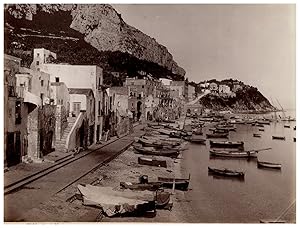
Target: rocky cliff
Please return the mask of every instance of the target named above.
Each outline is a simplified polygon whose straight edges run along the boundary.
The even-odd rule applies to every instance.
[[[27,24],[32,26],[37,23],[41,24],[41,20],[45,23],[43,28],[52,34],[58,31],[60,36],[72,34],[73,38],[75,33],[69,31],[74,30],[80,33],[85,42],[89,44],[101,52],[119,52],[128,54],[140,60],[157,64],[166,69],[172,74],[180,76],[184,76],[185,72],[173,59],[172,55],[168,51],[166,47],[157,43],[155,39],[150,37],[142,32],[124,22],[120,14],[110,5],[98,4],[48,4],[19,4],[15,5],[5,5],[5,19],[6,25],[11,24],[12,18],[17,19],[19,22],[14,22],[14,26],[22,24],[23,26]]]

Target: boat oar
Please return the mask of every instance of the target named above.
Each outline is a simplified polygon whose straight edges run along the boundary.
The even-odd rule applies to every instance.
[[[246,152],[250,152],[254,151],[258,153],[258,152],[272,149],[273,148],[267,148],[263,149],[254,150],[244,151]]]

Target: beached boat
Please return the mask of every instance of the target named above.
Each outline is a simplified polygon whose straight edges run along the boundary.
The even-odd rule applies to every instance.
[[[132,190],[143,191],[147,190],[150,191],[156,191],[160,188],[162,188],[162,183],[160,182],[154,182],[142,183],[124,182],[120,182],[120,186],[123,188]]]
[[[264,127],[264,125],[262,124],[256,124],[257,127]]]
[[[266,162],[258,161],[257,162],[257,167],[260,168],[268,168],[277,169],[281,169],[281,164],[277,163]]]
[[[166,169],[167,165],[167,164],[165,160],[160,160],[153,158],[142,157],[138,157],[138,164],[145,165],[154,166],[161,167],[165,167]]]
[[[284,128],[290,128],[290,125],[284,125]]]
[[[129,190],[119,191],[116,190],[112,187],[107,187],[88,185],[78,185],[78,189],[83,199],[83,205],[95,207],[100,207],[103,211],[105,215],[109,217],[118,216],[123,216],[137,214],[142,214],[148,211],[154,211],[156,207],[156,192],[146,191],[133,191]]]
[[[200,144],[206,144],[206,139],[198,138],[191,137],[189,140],[190,142]]]
[[[266,121],[260,120],[262,121],[257,121],[257,124],[264,125],[270,125],[270,121],[264,120]]]
[[[184,191],[188,189],[189,184],[190,180],[190,175],[188,179],[180,178],[174,178],[158,177],[158,182],[161,182],[163,186],[163,187],[167,188],[171,188],[172,189],[175,182],[175,189],[182,190]]]
[[[260,131],[264,131],[264,129],[262,128],[257,129]]]
[[[197,135],[203,135],[202,128],[198,128],[194,130],[193,130],[192,134]]]
[[[223,157],[242,158],[257,157],[257,152],[255,151],[232,151],[222,150],[224,151],[218,150],[210,150],[210,155],[215,156]]]
[[[179,154],[179,151],[177,150],[170,150],[172,149],[166,150],[159,150],[155,149],[152,147],[145,147],[134,145],[133,146],[134,148],[136,153],[147,155],[164,156],[168,157],[177,158]]]
[[[209,138],[228,138],[228,133],[215,133],[211,134],[206,134],[206,137]]]
[[[272,139],[277,140],[285,140],[285,137],[283,136],[272,136]]]
[[[179,142],[169,141],[163,140],[165,141],[161,140],[154,140],[148,139],[144,137],[140,137],[138,140],[138,142],[142,144],[144,146],[148,146],[152,147],[150,146],[157,147],[175,147],[180,145],[180,143]]]
[[[213,147],[217,147],[232,148],[239,148],[244,146],[244,142],[240,141],[210,141],[210,146]]]
[[[216,175],[231,177],[235,177],[242,178],[244,177],[244,172],[239,171],[231,170],[224,168],[226,169],[220,169],[208,167],[208,171]]]
[[[261,134],[255,133],[253,133],[253,137],[261,137]]]

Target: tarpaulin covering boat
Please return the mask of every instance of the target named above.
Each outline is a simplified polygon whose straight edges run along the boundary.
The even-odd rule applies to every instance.
[[[121,215],[126,215],[134,213],[142,213],[155,210],[155,196],[154,192],[148,191],[143,191],[137,192],[129,190],[119,191],[114,190],[112,187],[104,187],[89,185],[84,186],[82,185],[78,185],[78,189],[83,197],[83,204],[89,206],[94,206],[102,208],[104,214],[110,217]]]

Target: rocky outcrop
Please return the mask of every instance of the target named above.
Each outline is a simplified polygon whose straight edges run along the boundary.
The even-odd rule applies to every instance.
[[[137,29],[125,23],[121,17],[113,7],[109,5],[99,4],[80,4],[76,5],[66,4],[20,4],[16,5],[5,5],[5,9],[8,13],[16,18],[34,21],[34,17],[41,12],[51,14],[58,12],[64,12],[73,17],[69,27],[79,32],[84,35],[84,40],[100,51],[120,51],[124,53],[128,53],[139,59],[155,63],[169,70],[174,74],[184,76],[185,72],[183,68],[179,67],[173,59],[172,55],[168,52],[167,48],[159,44],[155,39],[150,37]]]

